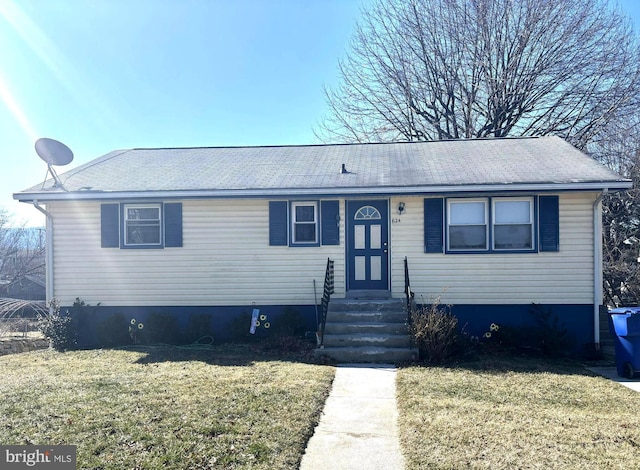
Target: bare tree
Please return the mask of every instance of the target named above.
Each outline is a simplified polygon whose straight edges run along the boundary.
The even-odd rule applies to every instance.
[[[606,130],[595,137],[587,148],[592,156],[634,182],[632,189],[607,195],[603,200],[603,275],[605,300],[608,305],[628,305],[640,303],[640,138],[640,114],[623,120],[619,119],[610,123]]]
[[[5,297],[12,287],[23,282],[29,276],[44,275],[45,246],[43,229],[29,229],[15,224],[12,215],[5,209],[0,208],[0,297]]]
[[[334,89],[324,89],[330,112],[315,133],[323,141],[357,142],[403,140],[430,140],[556,134],[582,148],[614,118],[631,110],[638,104],[640,49],[629,18],[607,0],[376,0],[357,27],[346,58],[339,63],[340,84]]]

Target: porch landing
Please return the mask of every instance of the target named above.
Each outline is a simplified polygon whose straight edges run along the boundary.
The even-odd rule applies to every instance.
[[[360,291],[354,299],[350,296],[345,299],[332,299],[329,304],[324,339],[324,346],[315,350],[316,357],[325,356],[339,362],[380,363],[394,363],[413,360],[418,352],[412,348],[406,322],[407,316],[403,300],[384,297],[379,292],[372,294],[366,291]]]

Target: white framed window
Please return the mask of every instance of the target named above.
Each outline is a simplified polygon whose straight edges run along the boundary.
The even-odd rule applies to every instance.
[[[534,247],[534,204],[532,196],[524,198],[492,198],[493,226],[493,250],[532,250]]]
[[[142,205],[124,204],[124,245],[133,247],[138,246],[162,246],[162,215],[161,204],[146,204]]]
[[[481,199],[449,199],[447,202],[448,207],[447,214],[447,246],[449,251],[471,251],[488,250],[488,200],[485,198]]]
[[[319,244],[318,229],[318,203],[313,201],[304,201],[300,202],[291,202],[292,240],[292,244]]]

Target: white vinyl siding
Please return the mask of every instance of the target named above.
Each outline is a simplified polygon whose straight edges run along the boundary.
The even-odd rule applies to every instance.
[[[179,305],[204,306],[257,305],[312,305],[314,301],[313,279],[317,282],[318,300],[322,294],[327,257],[335,260],[335,296],[344,296],[344,236],[342,227],[340,245],[311,247],[305,250],[283,246],[269,246],[268,200],[187,200],[183,201],[183,247],[169,250],[119,250],[100,248],[100,204],[96,202],[56,202],[47,205],[54,218],[55,295],[65,305],[71,305],[76,296],[93,305],[99,302],[105,306],[175,306]],[[340,206],[340,221],[344,220],[344,202]]]
[[[269,246],[269,201],[245,199],[183,200],[183,247],[167,250],[125,250],[101,248],[100,231],[100,202],[58,202],[46,204],[54,219],[54,295],[65,305],[71,305],[76,297],[94,305],[99,302],[105,306],[192,306],[273,305],[314,305],[314,278],[320,299],[327,258],[335,260],[335,298],[344,297],[345,276],[344,199],[340,200],[340,244],[311,247],[303,249],[286,246]],[[397,208],[400,201],[406,204],[402,215],[393,209],[390,220],[390,260],[392,295],[398,298],[404,297],[403,258],[408,257],[412,288],[419,302],[428,302],[442,293],[442,303],[459,304],[526,304],[530,303],[589,304],[593,302],[593,235],[592,206],[596,193],[562,193],[560,197],[560,252],[526,253],[444,254],[424,253],[424,196],[391,198],[390,208]]]
[[[428,302],[441,295],[443,304],[526,304],[530,303],[581,304],[593,304],[593,235],[592,204],[596,196],[594,193],[562,193],[560,197],[560,252],[520,253],[455,254],[425,253],[423,244],[424,230],[423,197],[405,197],[392,199],[390,207],[397,207],[399,200],[406,203],[405,211],[391,226],[392,284],[394,297],[402,297],[404,286],[403,258],[408,257],[411,286],[418,302]]]

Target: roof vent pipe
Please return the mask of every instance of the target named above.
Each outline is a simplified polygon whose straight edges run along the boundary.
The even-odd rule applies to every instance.
[[[346,165],[343,163],[342,162],[341,173],[342,174],[346,174],[350,172],[346,169]]]

